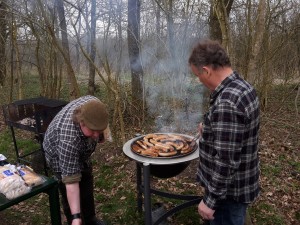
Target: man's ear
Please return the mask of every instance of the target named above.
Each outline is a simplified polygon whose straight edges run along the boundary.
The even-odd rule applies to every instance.
[[[210,72],[210,68],[206,66],[203,66],[202,69],[203,73],[208,74]]]

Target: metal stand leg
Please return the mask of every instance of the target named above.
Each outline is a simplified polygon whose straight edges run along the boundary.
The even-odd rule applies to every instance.
[[[137,162],[136,165],[136,173],[137,185],[136,189],[137,187],[137,204],[138,210],[141,214],[142,210],[142,203],[143,205],[142,192],[141,188],[142,184],[142,177],[141,168],[141,164]]]
[[[47,192],[49,196],[50,210],[51,220],[51,224],[54,225],[61,225],[61,219],[60,208],[59,197],[59,193],[57,187],[58,186],[53,186],[52,188],[47,191]]]
[[[151,205],[151,201],[150,184],[150,167],[149,163],[143,163],[144,182],[144,201],[145,219],[145,224],[148,225],[152,225]]]
[[[164,221],[170,216],[183,209],[189,207],[193,205],[199,204],[202,198],[201,196],[190,195],[186,195],[174,194],[161,191],[151,188],[150,179],[150,163],[138,163],[137,161],[136,165],[137,173],[136,171],[137,179],[137,201],[138,211],[141,212],[144,203],[144,219],[145,225],[157,225]],[[186,201],[180,204],[179,204],[166,212],[154,221],[152,221],[152,217],[151,196],[152,194],[167,198],[182,200]]]

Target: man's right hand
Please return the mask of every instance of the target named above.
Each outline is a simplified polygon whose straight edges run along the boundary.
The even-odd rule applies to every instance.
[[[201,138],[203,131],[203,123],[201,123],[203,122],[199,123],[198,130]]]

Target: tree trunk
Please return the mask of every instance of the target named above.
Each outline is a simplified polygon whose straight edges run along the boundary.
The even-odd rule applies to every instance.
[[[0,3],[0,46],[0,86],[3,86],[5,82],[6,74],[6,62],[7,64],[6,55],[6,50],[7,32],[7,7],[6,0],[2,0]]]
[[[13,47],[15,55],[15,59],[16,71],[15,69],[16,76],[15,83],[17,83],[17,87],[18,87],[17,91],[18,95],[18,99],[23,99],[23,79],[21,69],[21,61],[19,51],[19,47],[17,41],[17,27],[16,22],[13,17],[11,27],[12,25],[12,33],[11,35]]]
[[[257,61],[257,57],[261,49],[263,38],[265,31],[265,22],[266,4],[266,0],[260,0],[259,3],[257,13],[256,25],[255,25],[253,41],[251,45],[252,47],[251,51],[250,51],[248,68],[246,72],[246,76],[248,80],[252,83],[254,83],[255,79],[255,74],[258,74],[257,71],[256,65]]]
[[[222,44],[230,56],[231,48],[231,42],[230,27],[228,18],[231,7],[228,10],[227,7],[232,4],[231,1],[223,0],[214,0],[213,3],[213,8],[217,17],[219,22],[220,28],[222,35]]]
[[[214,0],[211,0],[210,12],[209,19],[209,26],[210,38],[214,40],[218,40],[221,44],[222,42],[222,32],[219,19],[218,18],[216,11],[214,7]],[[227,18],[229,17],[230,12],[232,8],[233,0],[224,0],[224,4]]]
[[[167,22],[168,39],[169,45],[169,50],[171,59],[172,59],[176,60],[177,58],[176,56],[174,34],[174,27],[173,10],[173,0],[168,0],[167,11],[166,10]],[[175,64],[176,65],[177,65],[176,61]]]
[[[62,39],[62,47],[60,47],[58,42],[53,34],[53,31],[49,31],[52,33],[52,37],[55,41],[56,44],[60,51],[63,55],[65,62],[67,66],[67,74],[69,85],[69,95],[70,99],[74,99],[78,97],[79,97],[80,93],[75,74],[71,62],[69,49],[69,45],[67,33],[67,28],[64,9],[63,0],[56,0],[56,4],[60,22],[60,26]],[[44,18],[46,19],[45,15]]]
[[[140,54],[140,0],[128,0],[128,28],[127,32],[128,36],[128,47],[130,63],[131,72],[132,86],[132,98],[133,104],[136,108],[135,109],[137,114],[144,111],[143,96],[143,71],[141,63]]]
[[[96,37],[96,0],[92,0],[91,3],[91,22],[90,41],[90,57],[92,61],[93,62],[89,62],[89,71],[88,90],[88,94],[90,95],[94,95],[95,91],[95,69],[93,65],[94,61],[95,63],[96,49],[96,45],[95,41]]]
[[[160,54],[160,42],[161,36],[160,38],[161,34],[161,24],[160,26],[161,20],[161,10],[159,6],[157,5],[155,13],[156,23],[155,29],[156,31],[156,57],[158,58]]]

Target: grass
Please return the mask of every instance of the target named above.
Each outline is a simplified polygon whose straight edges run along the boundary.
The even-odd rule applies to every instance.
[[[250,208],[250,214],[255,216],[256,224],[259,225],[282,225],[286,224],[285,218],[281,215],[275,205],[273,205],[266,203],[262,203],[254,207]]]
[[[263,119],[263,123],[269,122],[267,128],[262,130],[261,141],[268,143],[261,150],[261,168],[262,174],[261,178],[262,190],[260,197],[249,209],[254,225],[285,225],[300,224],[300,213],[297,207],[300,186],[299,181],[300,168],[298,130],[292,128],[299,121],[293,112],[293,96],[289,96],[289,101],[282,101],[281,97],[292,87],[281,87],[275,92],[270,94],[270,109],[273,113],[271,122]],[[135,164],[123,156],[121,148],[117,149],[111,144],[107,144],[93,156],[95,183],[95,199],[98,216],[103,218],[111,225],[143,225],[143,215],[137,211],[135,169]],[[47,195],[39,195],[0,213],[1,224],[11,225],[20,224],[46,225],[50,224],[49,209]],[[188,183],[196,184],[194,177],[195,171],[191,170],[189,178],[185,177],[166,179],[167,180],[153,179],[156,189],[185,194],[198,194],[198,187],[188,186]],[[171,225],[187,225],[202,224],[195,205],[177,213],[168,219]],[[10,130],[4,126],[0,133],[0,153],[8,157],[11,161],[16,160]],[[20,149],[25,153],[39,147],[32,135],[22,132],[17,132]],[[37,78],[28,74],[26,77],[24,97],[35,97],[39,95],[39,86]],[[181,201],[154,196],[151,203],[162,202],[169,208],[181,203]],[[128,123],[126,133],[136,129]],[[6,104],[7,96],[1,98],[0,104]],[[202,91],[202,87],[198,86],[190,92]],[[105,94],[101,88],[98,94],[104,99]],[[66,92],[67,88],[64,88],[64,96],[67,96]],[[82,91],[87,89],[81,85]],[[0,94],[8,93],[7,90]],[[283,104],[287,104],[286,109]],[[281,134],[285,134],[284,139]]]

